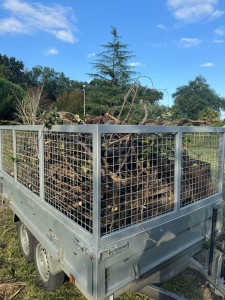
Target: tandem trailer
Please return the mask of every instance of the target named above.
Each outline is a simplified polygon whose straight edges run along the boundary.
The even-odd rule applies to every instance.
[[[63,283],[65,273],[88,299],[112,299],[128,289],[134,290],[147,282],[157,283],[162,282],[175,275],[186,266],[188,258],[200,250],[204,241],[211,235],[213,209],[217,208],[217,232],[222,228],[222,194],[223,184],[225,128],[131,125],[95,125],[54,125],[50,130],[38,125],[8,126],[0,126],[0,189],[2,197],[8,202],[15,215],[14,220],[17,224],[20,243],[23,254],[29,261],[34,261],[44,287],[48,289],[55,289]]]

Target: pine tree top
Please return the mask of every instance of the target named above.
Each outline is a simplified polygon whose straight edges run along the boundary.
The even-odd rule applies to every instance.
[[[93,68],[96,72],[94,73],[88,73],[91,77],[100,79],[110,81],[112,85],[119,85],[128,84],[131,80],[133,76],[137,73],[131,69],[135,68],[133,66],[129,66],[128,61],[135,57],[132,51],[127,50],[129,46],[121,41],[122,37],[118,35],[116,27],[112,27],[111,33],[113,37],[111,41],[106,44],[101,45],[103,51],[97,55],[98,58],[93,62],[91,63]]]

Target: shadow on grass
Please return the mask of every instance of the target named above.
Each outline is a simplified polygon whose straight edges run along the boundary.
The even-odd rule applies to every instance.
[[[187,268],[187,269],[164,284],[161,287],[169,291],[185,298],[189,300],[222,300],[223,298],[214,294],[212,290],[208,287],[206,285],[206,281],[204,277],[199,273],[193,269]]]

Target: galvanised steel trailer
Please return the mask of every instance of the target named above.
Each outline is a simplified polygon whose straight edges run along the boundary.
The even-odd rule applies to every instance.
[[[139,282],[149,274],[154,282],[166,279],[160,266],[165,266],[169,260],[181,261],[183,255],[190,256],[200,249],[204,240],[210,236],[213,210],[215,206],[222,207],[222,190],[223,182],[225,129],[203,127],[100,125],[57,125],[45,130],[42,126],[0,126],[0,144],[1,148],[0,163],[0,184],[2,197],[8,201],[15,214],[22,252],[31,262],[34,258],[37,270],[45,287],[51,289],[58,287],[64,280],[65,272],[88,299],[98,299],[111,298],[130,288],[134,282]],[[170,275],[176,273],[176,268],[169,270]],[[218,228],[222,225],[218,220]]]

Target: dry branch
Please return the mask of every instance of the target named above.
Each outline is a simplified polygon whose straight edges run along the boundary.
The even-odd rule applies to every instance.
[[[175,148],[175,135],[170,133],[160,134],[131,134],[102,134],[101,149],[101,226],[103,234],[128,226],[173,210],[174,206],[174,177],[175,163],[172,150],[164,149],[163,146]],[[59,133],[49,132],[44,134],[45,162],[45,187],[46,201],[74,220],[80,225],[89,230],[92,226],[93,194],[93,179],[94,173],[92,140],[88,134],[76,133]],[[191,158],[188,154],[184,145],[182,155],[182,168],[181,205],[183,206],[213,194],[211,167],[209,163],[201,161],[196,154],[197,159]],[[33,171],[34,167],[32,163],[34,159],[28,159],[25,154],[21,163],[25,169]],[[31,149],[33,158],[37,159],[37,153],[34,153],[35,148],[27,144],[33,139],[24,139],[24,150]],[[38,183],[38,173],[26,178],[26,184],[29,188],[29,182],[35,187],[35,179]],[[101,122],[110,117],[113,122],[118,122],[117,118],[107,115],[101,116]],[[143,102],[141,104],[145,111],[145,116],[140,124],[145,124],[147,117],[147,110]],[[96,122],[100,119],[88,117],[90,122]],[[22,145],[19,151],[23,154]],[[18,174],[23,175],[20,170]]]
[[[143,119],[139,124],[139,125],[143,125],[147,122],[148,116],[148,112],[146,107],[142,99],[141,98],[140,103],[143,108],[145,112],[145,115]]]

